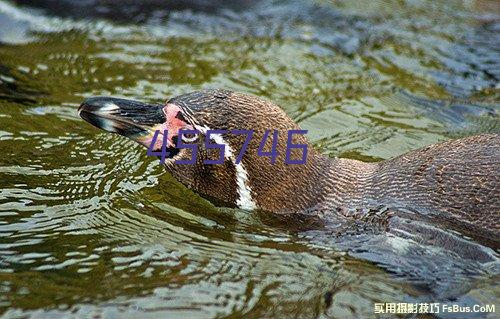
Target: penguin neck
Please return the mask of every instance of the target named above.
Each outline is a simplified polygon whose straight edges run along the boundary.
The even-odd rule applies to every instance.
[[[361,201],[363,194],[363,187],[368,177],[369,164],[354,160],[344,159],[333,159],[313,151],[308,156],[306,163],[294,165],[276,164],[271,169],[267,169],[253,161],[244,164],[248,171],[248,185],[250,186],[253,200],[260,209],[277,213],[290,213],[301,212],[316,208],[331,208],[344,206]]]

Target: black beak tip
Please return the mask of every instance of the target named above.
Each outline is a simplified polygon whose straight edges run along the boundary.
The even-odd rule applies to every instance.
[[[83,111],[90,112],[109,112],[116,111],[120,109],[119,104],[115,103],[115,99],[107,97],[91,97],[87,98],[83,101],[77,111],[80,113]]]
[[[106,131],[120,134],[126,136],[130,136],[140,134],[147,133],[146,127],[150,127],[160,123],[164,123],[166,119],[161,107],[161,105],[148,104],[137,101],[110,97],[97,96],[95,97],[86,98],[81,104],[78,109],[78,113],[81,118],[93,125]]]
[[[86,100],[85,100],[79,105],[81,106],[79,106],[77,111],[80,116],[81,112],[81,111],[85,109],[87,104],[86,105]]]

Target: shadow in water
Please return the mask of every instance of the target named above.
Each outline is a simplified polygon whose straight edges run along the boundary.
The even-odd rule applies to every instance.
[[[76,0],[14,0],[15,3],[41,9],[51,15],[81,19],[93,19],[104,18],[113,21],[127,23],[138,23],[143,22],[152,17],[167,17],[170,12],[187,10],[195,12],[216,13],[227,8],[236,11],[243,10],[259,4],[259,0],[123,0],[119,1],[107,0],[86,0],[82,1]]]

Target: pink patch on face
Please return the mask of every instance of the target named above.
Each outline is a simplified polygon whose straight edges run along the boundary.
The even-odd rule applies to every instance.
[[[167,119],[166,122],[169,131],[169,135],[172,137],[178,135],[178,131],[183,128],[188,124],[178,118],[177,117],[177,116],[181,111],[180,107],[174,104],[169,103],[168,102],[163,109],[164,114],[165,113]]]
[[[156,125],[153,129],[153,131],[159,130],[159,133],[154,145],[153,150],[157,150],[161,149],[163,142],[163,134],[166,129],[168,133],[167,147],[174,147],[176,146],[173,142],[172,138],[178,135],[180,129],[192,129],[192,127],[182,120],[176,117],[181,111],[180,107],[174,104],[168,103],[163,107],[163,111],[166,117],[166,121],[164,123]],[[139,142],[145,146],[149,148],[153,140],[154,132],[153,134],[143,138]]]

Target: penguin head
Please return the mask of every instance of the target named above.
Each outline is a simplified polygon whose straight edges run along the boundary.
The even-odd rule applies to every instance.
[[[102,129],[128,137],[148,148],[148,152],[158,155],[170,173],[183,184],[215,203],[249,210],[258,208],[274,211],[299,209],[310,204],[310,198],[297,198],[292,204],[289,199],[296,192],[304,192],[304,188],[311,188],[311,183],[307,179],[315,175],[317,168],[318,155],[309,145],[303,131],[277,106],[270,102],[254,96],[223,90],[204,90],[190,93],[175,97],[162,104],[148,104],[135,101],[105,97],[97,97],[86,99],[79,108],[80,117]],[[314,196],[315,189],[310,189],[311,196]]]

